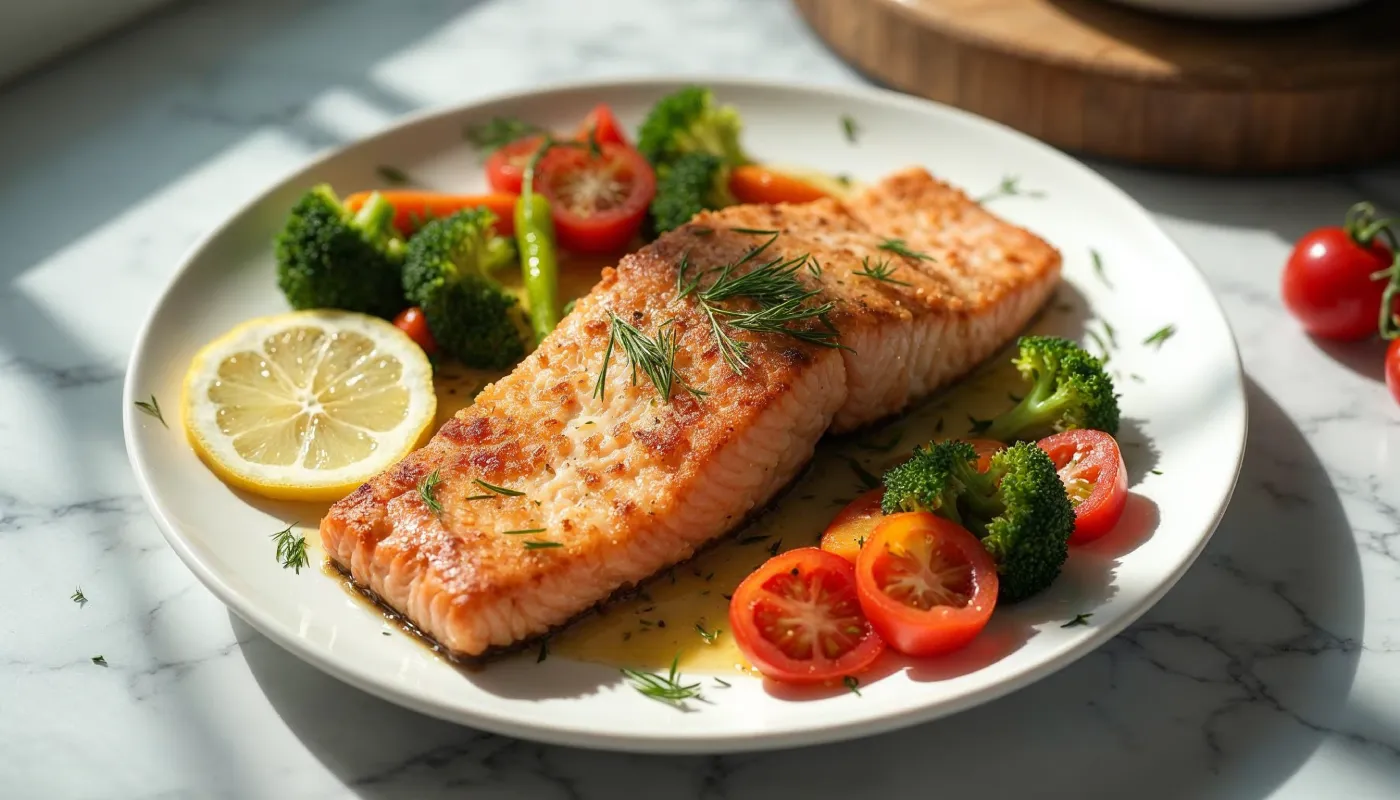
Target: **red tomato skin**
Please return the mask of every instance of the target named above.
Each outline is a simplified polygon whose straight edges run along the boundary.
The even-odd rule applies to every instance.
[[[437,346],[421,308],[415,306],[404,309],[393,319],[393,324],[409,336],[428,355],[433,355],[437,350]]]
[[[866,491],[847,504],[832,520],[824,531],[820,541],[820,548],[837,555],[855,564],[862,545],[858,541],[863,537],[867,540],[882,518],[881,503],[885,489],[881,487]]]
[[[632,178],[627,199],[618,207],[602,214],[582,215],[570,209],[558,190],[558,184],[569,171],[594,163],[595,158],[582,148],[554,148],[536,166],[535,189],[549,200],[559,247],[577,253],[602,254],[618,252],[626,248],[634,239],[643,224],[647,209],[655,193],[655,176],[649,163],[634,149],[616,144],[601,145],[602,159],[619,164]]]
[[[1310,232],[1298,241],[1286,263],[1282,278],[1282,298],[1285,305],[1309,333],[1321,338],[1345,341],[1361,340],[1376,334],[1385,282],[1370,278],[1376,272],[1388,268],[1392,262],[1392,252],[1376,239],[1367,246],[1360,245],[1341,227],[1327,227]]]
[[[543,142],[543,136],[529,136],[507,144],[493,151],[487,159],[484,167],[488,183],[496,193],[518,194],[522,193],[524,172],[529,160]]]
[[[611,143],[626,146],[630,146],[621,126],[609,106],[604,103],[600,103],[584,118],[575,134],[575,138],[586,142],[591,131],[599,144]]]
[[[973,534],[949,520],[927,512],[909,512],[887,516],[861,551],[856,563],[856,584],[862,607],[875,630],[892,649],[909,656],[926,657],[948,654],[966,646],[984,629],[996,605],[999,589],[999,582],[994,561]],[[974,592],[966,607],[937,606],[925,611],[906,605],[886,594],[876,578],[877,563],[885,556],[887,545],[893,537],[904,535],[911,530],[915,536],[929,533],[961,554],[972,567]]]
[[[804,547],[785,552],[768,560],[741,582],[732,595],[729,610],[730,627],[736,642],[750,663],[766,677],[780,682],[796,684],[813,684],[834,682],[866,670],[884,652],[885,644],[866,621],[866,633],[858,645],[833,661],[827,660],[820,664],[805,663],[788,657],[762,635],[753,619],[754,606],[764,591],[763,584],[783,572],[798,570],[806,574],[821,570],[830,571],[848,583],[850,593],[854,596],[856,592],[854,567],[845,559],[814,547]]]
[[[1069,540],[1070,544],[1082,544],[1098,538],[1112,530],[1123,514],[1128,496],[1126,468],[1118,445],[1111,435],[1098,430],[1076,429],[1055,434],[1038,441],[1037,445],[1049,454],[1058,471],[1063,469],[1076,452],[1083,454],[1085,468],[1099,471],[1090,495],[1075,506],[1075,528]]]
[[[1385,358],[1385,371],[1386,383],[1395,401],[1400,404],[1400,338],[1390,341]]]

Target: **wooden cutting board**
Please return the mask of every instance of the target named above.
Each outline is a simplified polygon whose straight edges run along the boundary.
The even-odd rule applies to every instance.
[[[1064,149],[1110,159],[1220,173],[1286,172],[1361,165],[1400,156],[1400,0],[1377,0],[1346,12],[1284,23],[1210,23],[1157,16],[1102,0],[793,0],[810,25],[844,60],[884,84],[993,118]]]

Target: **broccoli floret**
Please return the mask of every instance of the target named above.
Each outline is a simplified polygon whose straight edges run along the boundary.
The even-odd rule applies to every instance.
[[[411,304],[421,307],[434,339],[443,352],[474,368],[501,369],[518,361],[524,354],[529,328],[518,300],[489,275],[492,270],[516,258],[514,239],[496,235],[493,228],[496,216],[484,208],[464,210],[426,224],[409,242],[403,273],[403,289]]]
[[[948,441],[917,449],[910,460],[886,473],[882,510],[887,514],[905,511],[930,511],[955,521],[977,536],[997,564],[1001,600],[1012,603],[1037,593],[1053,583],[1068,555],[1068,541],[1074,527],[1074,511],[1062,482],[1049,456],[1033,443],[1021,442],[995,454],[986,473],[976,471],[977,453],[968,442]]]
[[[394,207],[377,193],[370,196],[358,213],[349,212],[328,184],[314,187],[296,203],[275,243],[278,285],[294,309],[329,308],[348,310],[390,318],[406,306],[401,279],[404,245],[393,226]]]
[[[1101,361],[1067,339],[1044,336],[1024,336],[1019,341],[1019,355],[1013,362],[1023,378],[1032,383],[1016,406],[995,418],[979,425],[980,433],[997,440],[1007,441],[1076,428],[1094,429],[1116,434],[1119,426],[1120,412],[1113,383],[1103,368]]]
[[[751,163],[751,159],[738,141],[743,124],[737,110],[730,106],[715,106],[712,91],[703,87],[689,86],[663,98],[653,108],[639,130],[638,149],[653,165],[667,164],[686,153],[705,152],[721,158],[727,167]]]
[[[685,224],[701,211],[722,208],[735,203],[727,184],[727,173],[720,158],[711,154],[698,152],[682,155],[670,164],[659,168],[656,193],[650,207],[650,226],[654,234],[660,234]]]

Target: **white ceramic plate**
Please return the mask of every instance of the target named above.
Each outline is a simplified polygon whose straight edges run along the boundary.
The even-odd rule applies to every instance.
[[[1135,492],[1122,531],[1076,553],[1053,588],[1015,607],[1000,609],[979,644],[956,657],[872,680],[857,695],[841,691],[801,700],[742,677],[729,689],[713,688],[688,714],[641,696],[614,669],[555,657],[537,665],[532,655],[498,662],[482,672],[463,674],[403,635],[384,636],[385,623],[314,568],[297,575],[277,565],[269,538],[286,510],[251,504],[213,478],[187,446],[175,420],[182,374],[199,345],[248,317],[286,310],[273,280],[272,239],[293,199],[314,181],[328,181],[343,192],[378,184],[377,166],[391,163],[442,188],[481,189],[480,163],[461,138],[464,125],[504,114],[567,130],[596,102],[606,101],[633,131],[653,101],[680,82],[646,81],[567,86],[426,114],[324,157],[270,189],[196,247],[157,303],[133,351],[125,389],[125,435],[130,458],[149,506],[170,544],[195,574],[229,607],[276,642],[327,672],[376,695],[438,717],[505,734],[557,743],[641,751],[714,752],[787,746],[853,737],[927,720],[994,699],[1057,670],[1100,645],[1140,616],[1177,581],[1206,544],[1231,494],[1242,455],[1247,420],[1241,369],[1228,325],[1200,273],[1136,203],[1083,165],[1008,128],[938,105],[883,91],[811,88],[719,80],[709,82],[721,101],[738,106],[746,122],[745,142],[755,155],[872,179],[909,164],[920,164],[977,195],[994,188],[1006,174],[1020,175],[1021,186],[1046,195],[1000,198],[992,208],[1049,239],[1065,256],[1066,285],[1049,324],[1073,333],[1092,317],[1111,321],[1120,345],[1111,365],[1120,372],[1125,445]],[[155,393],[175,428],[167,430],[132,404]],[[1178,330],[1159,350],[1141,342],[1167,323]],[[859,141],[849,144],[838,121],[846,113],[859,121]],[[1092,269],[1091,248],[1101,254],[1112,289]],[[1060,627],[1078,613],[1091,613],[1088,626]]]

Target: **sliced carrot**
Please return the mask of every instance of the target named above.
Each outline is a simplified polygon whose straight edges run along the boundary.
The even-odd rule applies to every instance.
[[[394,226],[402,233],[409,235],[431,219],[449,216],[457,211],[484,206],[496,215],[495,229],[500,235],[510,236],[514,234],[514,223],[513,218],[517,195],[501,193],[462,195],[416,190],[382,190],[379,194],[395,208]],[[353,212],[361,208],[372,192],[362,191],[351,195],[345,199],[345,206]]]
[[[729,182],[729,189],[741,203],[763,204],[782,203],[807,203],[830,196],[827,192],[808,182],[758,165],[745,165],[733,168]]]

